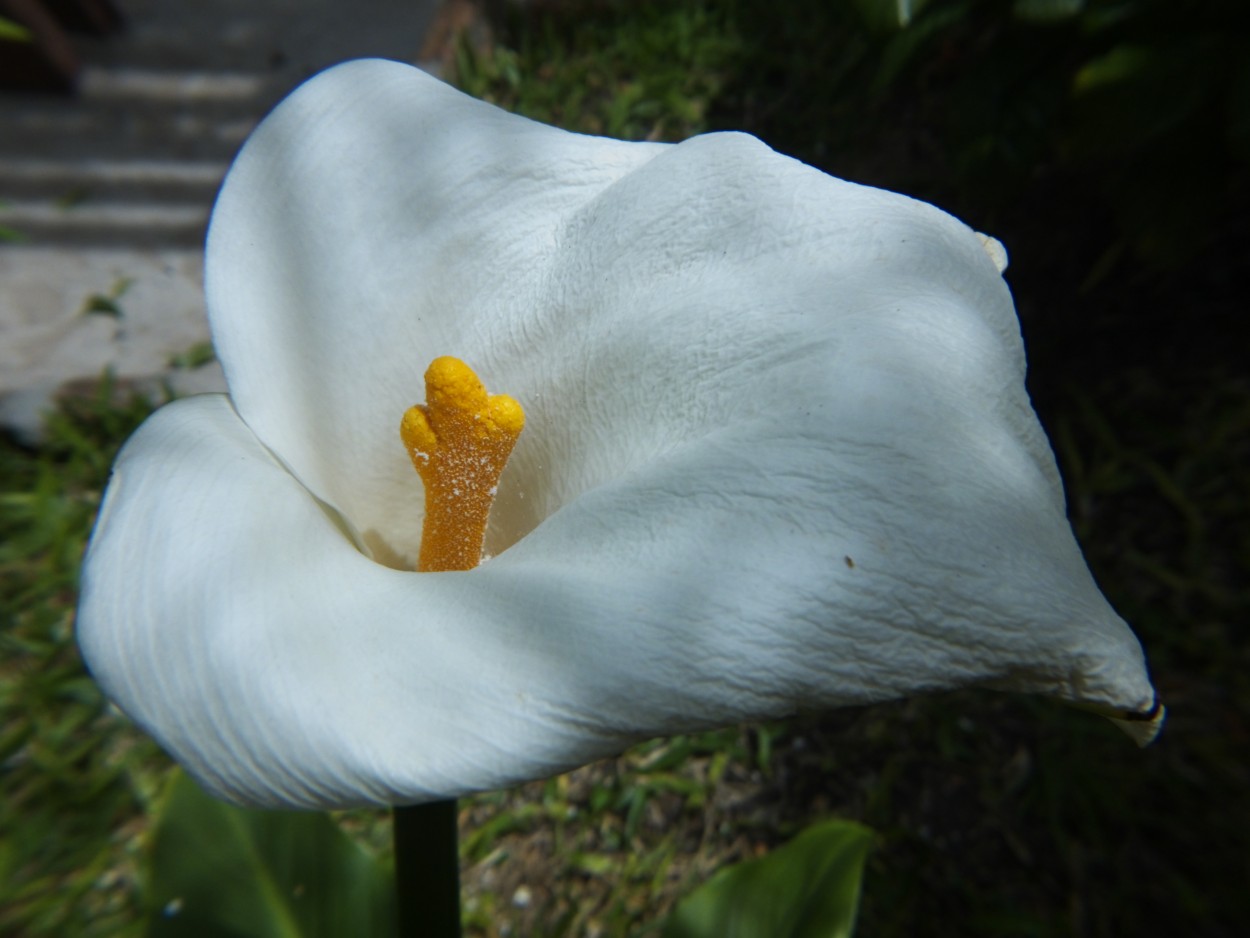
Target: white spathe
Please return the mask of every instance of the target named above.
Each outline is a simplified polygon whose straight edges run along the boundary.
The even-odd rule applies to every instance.
[[[231,395],[190,398],[161,409],[120,454],[86,561],[77,635],[88,664],[107,694],[215,794],[245,804],[325,807],[415,802],[501,787],[582,764],[649,736],[970,685],[1041,693],[1113,716],[1154,716],[1124,725],[1145,741],[1160,721],[1139,642],[1098,592],[1069,529],[1057,467],[1023,388],[1025,360],[1000,248],[927,203],[833,179],[739,134],[713,134],[675,145],[627,143],[569,134],[499,111],[402,64],[364,60],[330,69],[298,89],[257,129],[231,170],[212,216],[206,275],[211,324]],[[422,398],[424,368],[438,355],[457,355],[527,409],[527,428],[504,475],[487,544],[495,559],[468,573],[411,573],[419,543],[423,494],[396,429],[404,409]]]

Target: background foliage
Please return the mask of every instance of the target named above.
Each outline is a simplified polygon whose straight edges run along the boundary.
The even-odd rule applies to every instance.
[[[1232,0],[939,0],[904,4],[857,0],[586,2],[536,4],[496,22],[492,42],[460,45],[456,79],[473,93],[574,130],[668,140],[711,129],[748,129],[776,148],[841,176],[927,198],[1004,240],[1031,364],[1030,389],[1065,470],[1073,522],[1103,589],[1141,635],[1172,717],[1156,746],[1138,753],[1099,720],[1037,701],[971,693],[651,743],[616,760],[464,804],[461,819],[470,934],[652,935],[676,898],[729,862],[759,855],[830,814],[862,820],[880,833],[865,876],[861,934],[1026,936],[1239,935],[1250,913],[1244,879],[1249,807],[1250,653],[1242,634],[1250,607],[1250,387],[1236,325],[1244,314],[1250,103],[1247,6]],[[0,935],[133,935],[155,899],[142,862],[152,843],[149,819],[168,775],[164,757],[105,708],[71,644],[78,557],[115,448],[144,412],[105,389],[68,405],[39,451],[0,445]],[[385,817],[356,812],[337,819],[365,848],[386,859]]]

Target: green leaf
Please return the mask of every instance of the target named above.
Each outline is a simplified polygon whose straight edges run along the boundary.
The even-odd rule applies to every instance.
[[[846,938],[852,934],[856,918],[864,863],[873,837],[871,830],[850,821],[832,820],[812,826],[784,846],[759,859],[744,862],[722,871],[681,903],[665,925],[662,938]]]
[[[29,42],[32,38],[31,32],[26,28],[18,23],[0,16],[0,39],[19,42]]]
[[[235,809],[206,795],[187,777],[179,772],[172,782],[158,821],[149,863],[151,911],[148,938],[334,938],[345,935],[395,935],[395,902],[392,872],[354,843],[325,814]]]
[[[971,7],[966,2],[956,2],[938,8],[908,28],[900,30],[885,43],[880,54],[880,62],[871,87],[875,94],[883,93],[906,68],[916,59],[929,43],[968,16]]]
[[[118,301],[128,290],[134,281],[130,278],[119,278],[113,285],[108,294],[93,294],[84,302],[83,315],[100,314],[111,316],[119,319],[123,317],[123,311]]]
[[[16,229],[0,224],[0,242],[20,242],[25,240],[25,235]],[[10,203],[4,199],[0,199],[0,211],[8,208]],[[0,17],[0,38],[3,38],[3,19]]]
[[[855,0],[862,19],[869,28],[880,31],[891,31],[907,27],[926,4],[928,0]]]
[[[171,357],[168,362],[170,366],[178,369],[191,370],[215,361],[215,350],[210,342],[201,342],[193,345],[184,351]]]
[[[1014,14],[1021,19],[1039,22],[1056,22],[1072,18],[1083,12],[1085,7],[1085,0],[1015,0],[1013,7]]]
[[[111,297],[101,294],[93,294],[86,300],[83,310],[84,315],[89,314],[100,314],[122,319],[123,312],[119,304]]]

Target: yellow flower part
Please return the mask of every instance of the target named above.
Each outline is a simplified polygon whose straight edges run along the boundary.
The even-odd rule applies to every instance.
[[[508,395],[489,395],[474,371],[458,358],[446,356],[435,359],[425,373],[426,403],[408,408],[401,421],[400,435],[425,488],[425,516],[417,570],[427,572],[473,569],[480,563],[488,517],[502,471],[526,421],[521,406]]]

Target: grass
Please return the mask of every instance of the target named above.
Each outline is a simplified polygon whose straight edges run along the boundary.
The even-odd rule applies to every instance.
[[[82,553],[114,452],[151,408],[141,403],[117,404],[107,381],[97,396],[68,404],[50,423],[47,441],[37,453],[6,441],[0,450],[0,763],[3,767],[3,793],[0,804],[0,935],[122,935],[136,922],[138,906],[137,873],[143,817],[163,762],[154,745],[110,714],[102,696],[85,672],[73,641],[73,615]]]
[[[592,15],[548,16],[513,24],[514,44],[498,43],[478,51],[465,40],[456,51],[457,84],[470,94],[532,118],[570,130],[630,140],[679,140],[708,129],[708,112],[729,79],[733,65],[742,58],[743,41],[729,12],[733,4],[665,3],[572,5],[577,11],[589,7]]]
[[[1039,701],[971,692],[655,742],[565,776],[464,801],[461,816],[467,934],[473,936],[650,934],[673,901],[724,864],[762,853],[818,818],[835,814],[864,821],[881,834],[865,882],[862,935],[1036,936],[1235,935],[1250,916],[1244,885],[1244,845],[1250,838],[1250,648],[1242,637],[1250,603],[1250,384],[1234,365],[1238,347],[1220,332],[1240,308],[1235,275],[1246,237],[1235,228],[1220,229],[1224,252],[1166,270],[1092,238],[1100,217],[1080,186],[1041,171],[1018,201],[998,200],[992,213],[1013,254],[1012,279],[1030,351],[1032,394],[1065,470],[1073,523],[1103,590],[1142,638],[1171,717],[1159,743],[1140,753],[1102,721]],[[118,400],[106,384],[98,396],[68,404],[38,451],[5,442],[0,453],[0,935],[134,936],[143,907],[142,857],[149,811],[169,766],[163,754],[108,709],[83,670],[71,639],[79,560],[113,453],[147,408]],[[500,28],[489,48],[459,47],[459,82],[513,110],[577,130],[638,139],[675,139],[716,127],[745,127],[813,164],[900,181],[978,211],[926,162],[938,146],[910,103],[856,93],[875,66],[872,43],[837,16],[800,2],[785,17],[764,3],[595,3],[523,16]],[[389,851],[388,820],[382,811],[339,814],[340,823],[381,855]],[[923,93],[925,108],[941,102],[940,86]]]

